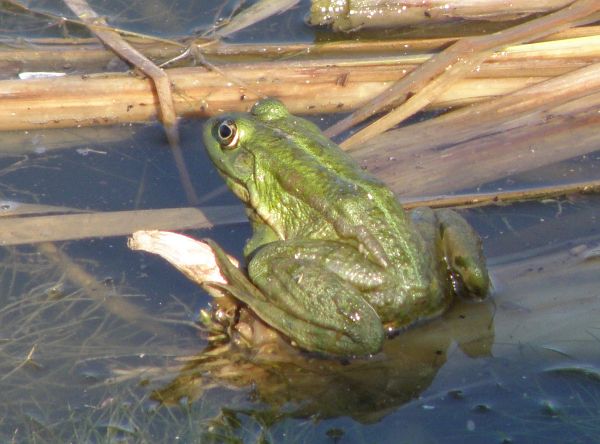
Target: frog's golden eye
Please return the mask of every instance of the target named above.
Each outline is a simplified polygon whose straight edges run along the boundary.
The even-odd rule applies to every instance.
[[[216,127],[216,136],[220,144],[224,148],[233,148],[237,145],[239,138],[239,132],[236,125],[234,121],[227,119],[219,123]]]

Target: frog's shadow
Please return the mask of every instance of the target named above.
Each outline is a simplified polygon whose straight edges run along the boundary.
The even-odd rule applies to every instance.
[[[403,332],[385,343],[383,351],[372,358],[347,360],[329,359],[295,351],[288,348],[264,351],[241,349],[232,346],[204,351],[188,361],[173,381],[153,392],[153,398],[167,405],[177,404],[184,400],[192,402],[201,397],[207,388],[217,385],[251,389],[251,398],[262,401],[256,404],[257,409],[264,410],[264,406],[274,409],[285,406],[286,416],[301,418],[312,417],[325,418],[349,416],[363,423],[375,422],[402,405],[417,397],[430,386],[440,368],[444,365],[454,343],[466,355],[472,358],[490,356],[494,339],[493,302],[489,299],[483,302],[471,302],[459,300],[441,317]]]

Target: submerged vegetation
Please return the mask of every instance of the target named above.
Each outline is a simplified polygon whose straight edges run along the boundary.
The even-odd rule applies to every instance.
[[[598,442],[600,414],[598,288],[598,168],[600,89],[600,10],[597,0],[549,1],[546,9],[498,16],[492,23],[465,15],[385,30],[363,28],[335,34],[327,27],[311,29],[299,18],[310,9],[307,1],[229,2],[134,2],[128,10],[116,2],[54,1],[1,1],[0,164],[0,442],[406,442],[453,441]],[[372,360],[331,361],[291,350],[286,342],[266,340],[257,347],[248,347],[241,330],[217,340],[197,321],[211,299],[159,260],[127,250],[125,236],[139,229],[187,230],[197,237],[216,237],[239,253],[247,231],[243,210],[228,197],[198,148],[199,131],[194,121],[177,122],[179,117],[202,117],[228,110],[245,110],[262,96],[278,96],[297,114],[350,113],[327,130],[367,168],[389,184],[407,206],[481,207],[466,213],[484,236],[496,288],[489,304],[458,304],[442,318],[388,340],[383,355]]]

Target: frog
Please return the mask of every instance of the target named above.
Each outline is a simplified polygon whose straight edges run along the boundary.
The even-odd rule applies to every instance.
[[[213,117],[203,127],[204,144],[209,157],[229,188],[244,203],[253,234],[244,247],[246,269],[239,270],[215,242],[209,241],[227,283],[213,283],[249,308],[266,324],[279,332],[293,345],[308,352],[345,357],[372,356],[380,351],[386,337],[443,314],[457,296],[482,300],[489,294],[491,284],[480,236],[456,210],[421,207],[407,212],[389,188],[321,132],[317,124],[292,114],[278,99],[266,98],[255,103],[249,112],[230,113]]]

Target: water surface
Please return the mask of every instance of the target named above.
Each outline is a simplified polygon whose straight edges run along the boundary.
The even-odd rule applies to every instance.
[[[128,250],[124,236],[5,247],[0,250],[0,442],[303,442],[512,443],[600,443],[600,323],[599,197],[574,195],[558,199],[466,210],[464,214],[483,236],[494,284],[493,297],[482,303],[459,302],[441,318],[408,331],[386,342],[384,352],[370,360],[332,361],[314,356],[269,356],[234,351],[211,359],[202,354],[207,340],[194,325],[199,311],[210,303],[210,297],[159,258]],[[187,207],[189,203],[160,125],[108,128],[112,138],[106,140],[83,129],[30,132],[13,151],[0,154],[0,198],[5,201],[99,211]],[[162,10],[160,2],[144,2],[144,8],[125,8],[119,2],[103,2],[97,7],[121,27],[168,36],[198,32],[236,6],[228,1],[220,14],[215,3],[179,1]],[[182,121],[181,136],[184,158],[202,205],[241,205],[223,187],[223,183],[205,155],[200,139],[200,121]],[[465,190],[503,188],[597,177],[598,153]],[[213,230],[187,230],[189,236],[212,238],[238,258],[250,233],[250,225],[215,222]],[[282,28],[292,26],[288,39],[303,39],[310,34],[293,11],[267,22],[271,39],[282,39]],[[64,14],[61,2],[30,2],[30,6]],[[244,41],[258,38],[250,30],[231,37]],[[172,404],[160,405],[155,394],[162,393]],[[58,32],[33,28],[30,35]],[[16,135],[4,134],[5,145]]]

